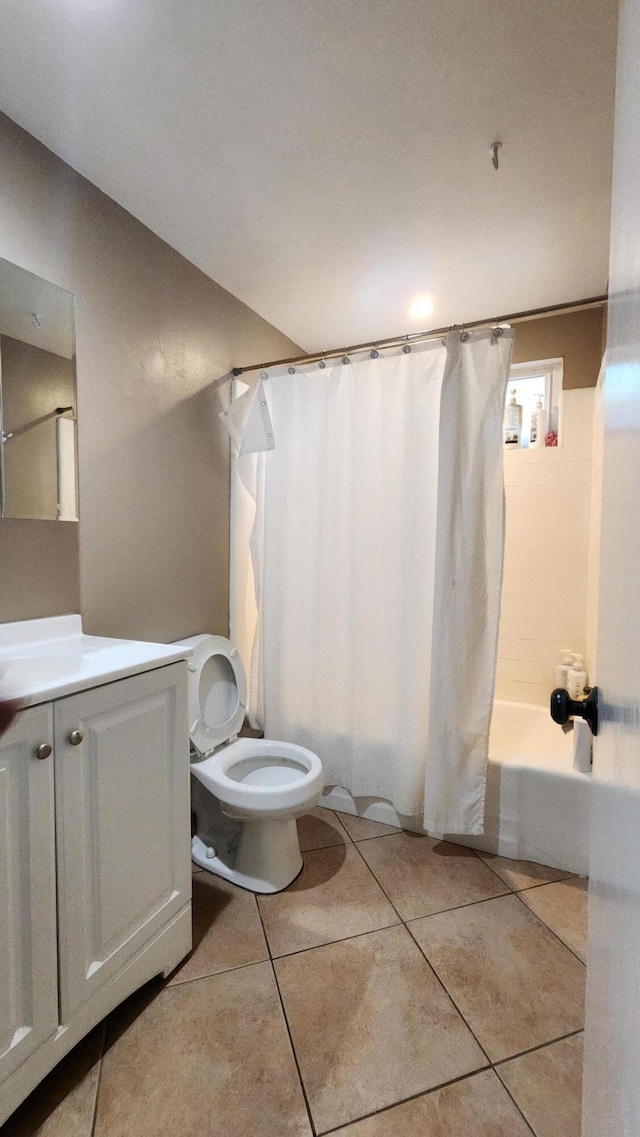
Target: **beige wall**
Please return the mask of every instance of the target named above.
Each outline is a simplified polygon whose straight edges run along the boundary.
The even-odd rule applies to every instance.
[[[562,315],[545,317],[517,324],[512,360],[515,363],[563,357],[563,386],[564,390],[596,386],[605,344],[605,308],[594,308]]]
[[[229,517],[228,445],[217,416],[214,383],[235,364],[287,355],[295,345],[198,270],[4,116],[0,116],[0,256],[76,294],[76,312],[80,504],[79,571],[68,523],[0,520],[0,621],[81,609],[88,633],[170,640],[203,631],[228,633],[228,539]]]

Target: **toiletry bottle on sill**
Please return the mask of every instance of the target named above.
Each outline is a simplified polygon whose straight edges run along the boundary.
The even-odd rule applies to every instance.
[[[584,699],[584,688],[587,682],[587,675],[582,662],[583,658],[581,654],[576,654],[574,661],[568,671],[567,682],[567,689],[572,700]]]
[[[548,421],[547,411],[543,407],[543,396],[538,394],[535,408],[531,415],[530,434],[530,448],[543,448],[545,445],[545,437],[547,433]]]
[[[568,689],[568,672],[574,660],[574,654],[571,649],[561,649],[561,663],[557,665],[555,670],[556,680],[556,688],[561,688]]]
[[[516,403],[516,388],[511,391],[511,398],[509,403],[505,409],[504,422],[504,443],[507,448],[519,448],[522,429],[522,417],[523,409],[521,405]]]

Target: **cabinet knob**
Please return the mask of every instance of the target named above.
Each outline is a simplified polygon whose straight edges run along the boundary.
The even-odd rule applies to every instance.
[[[47,759],[52,753],[52,746],[47,743],[43,743],[38,745],[35,751],[35,754],[38,759],[43,760]]]
[[[69,738],[69,743],[74,746],[78,745],[82,742],[83,738],[83,734],[81,730],[75,729],[70,733]]]

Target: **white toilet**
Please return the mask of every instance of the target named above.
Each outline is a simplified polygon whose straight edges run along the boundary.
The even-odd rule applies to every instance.
[[[197,821],[197,833],[192,839],[192,860],[201,867],[252,891],[263,893],[279,892],[292,882],[303,867],[295,819],[317,804],[325,784],[321,761],[314,753],[297,745],[264,739],[236,738],[244,720],[246,705],[246,678],[238,650],[224,636],[200,635],[179,642],[194,651],[189,663],[189,710],[192,745],[192,802]]]

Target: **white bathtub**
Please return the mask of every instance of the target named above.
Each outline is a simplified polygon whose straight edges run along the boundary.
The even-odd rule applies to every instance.
[[[459,843],[512,858],[535,861],[588,876],[588,858],[591,776],[573,770],[573,732],[566,734],[552,721],[547,707],[496,700],[490,737],[485,822],[485,834],[481,837],[451,837]],[[330,787],[325,792],[321,805],[405,828],[421,831],[415,818],[400,817],[389,802],[368,798],[353,799],[347,791],[339,787]]]
[[[588,876],[589,825],[590,821],[591,776],[573,769],[573,732],[566,734],[552,721],[547,707],[496,700],[490,737],[484,836],[477,838],[465,838],[463,843],[505,856],[547,864]]]

